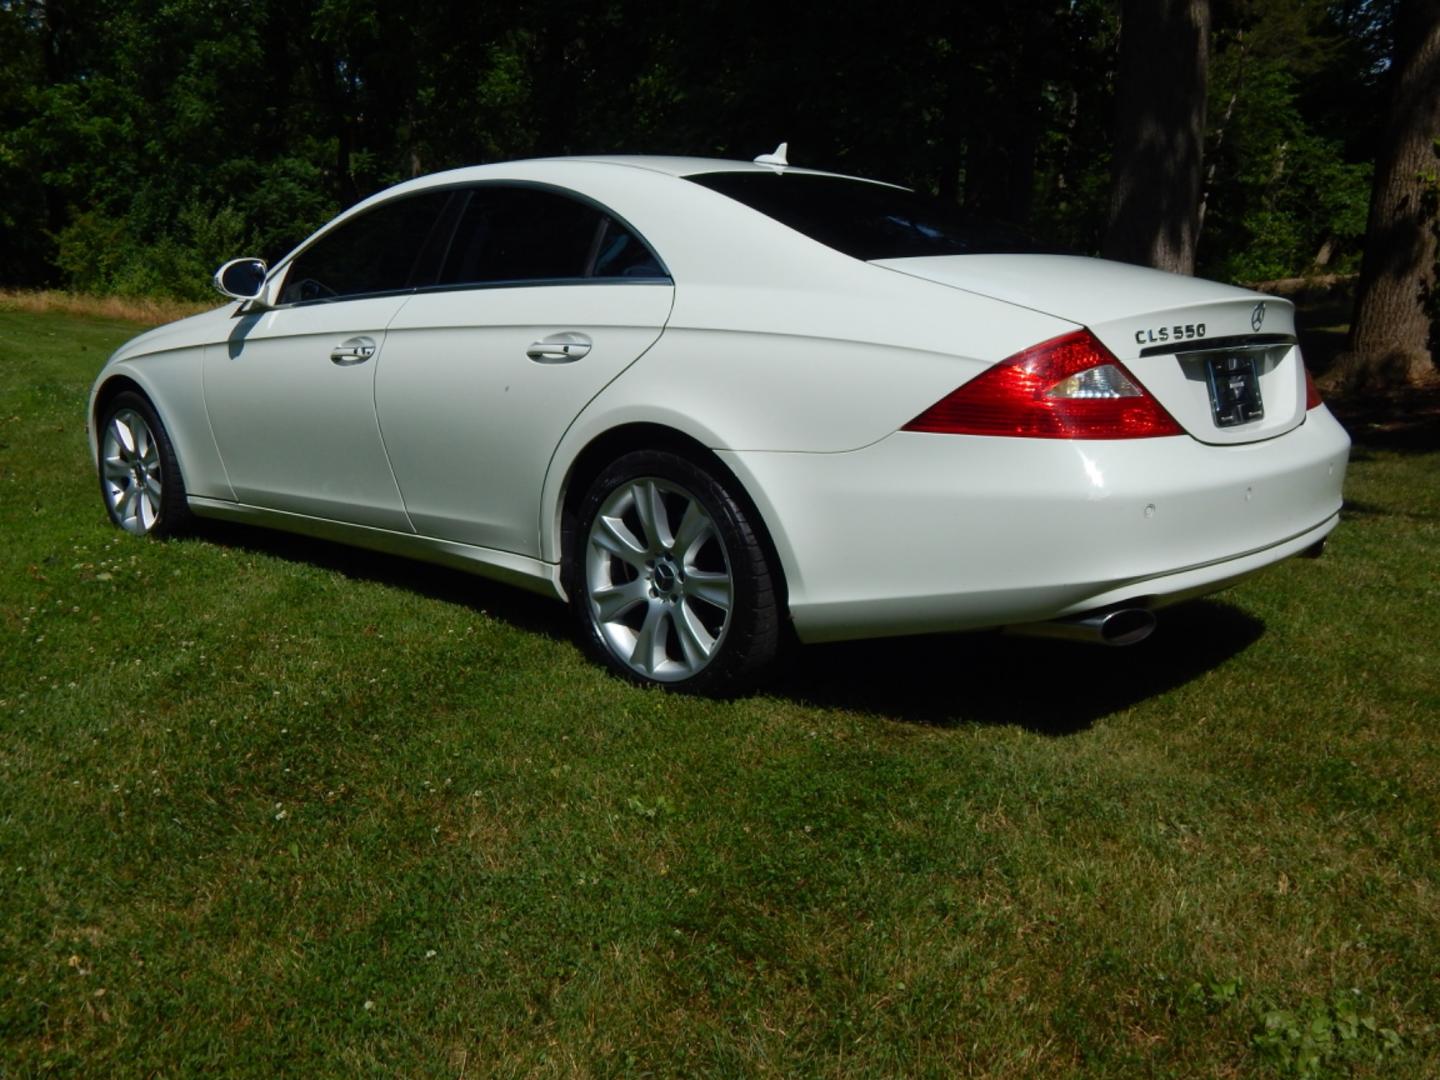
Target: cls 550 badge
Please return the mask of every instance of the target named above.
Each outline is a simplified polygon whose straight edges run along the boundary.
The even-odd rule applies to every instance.
[[[1163,326],[1135,331],[1135,343],[1142,345],[1201,338],[1206,337],[1206,323]]]

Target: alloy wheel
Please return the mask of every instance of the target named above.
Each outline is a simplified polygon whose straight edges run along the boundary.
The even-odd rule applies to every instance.
[[[641,677],[667,683],[689,679],[705,668],[721,649],[732,620],[734,589],[730,560],[713,517],[697,497],[676,483],[654,477],[642,477],[624,482],[607,495],[593,519],[586,542],[585,583],[592,623],[616,659]]]
[[[162,503],[162,469],[159,443],[145,419],[135,409],[121,408],[111,416],[102,436],[101,467],[104,497],[113,519],[125,530],[137,535],[149,534],[159,517]]]

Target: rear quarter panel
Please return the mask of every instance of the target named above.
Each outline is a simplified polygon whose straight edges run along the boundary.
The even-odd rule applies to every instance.
[[[589,444],[612,429],[631,423],[653,423],[679,431],[713,450],[749,450],[839,454],[882,440],[933,403],[1007,354],[1074,328],[1062,320],[937,286],[913,282],[855,263],[845,287],[826,290],[780,284],[689,288],[677,281],[675,310],[658,343],[603,390],[577,418],[560,443],[547,476],[542,519],[542,558],[559,560],[559,511],[571,465]],[[865,288],[868,273],[879,276],[879,288]]]

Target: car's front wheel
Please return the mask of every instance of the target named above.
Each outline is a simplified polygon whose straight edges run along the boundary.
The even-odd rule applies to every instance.
[[[168,536],[185,526],[190,517],[178,463],[169,437],[150,403],[141,395],[128,391],[116,395],[104,408],[99,427],[99,469],[102,498],[113,524],[135,535]]]
[[[594,480],[579,504],[568,539],[566,586],[587,652],[620,675],[635,682],[700,693],[728,694],[750,687],[775,658],[780,634],[780,607],[774,572],[750,514],[724,483],[693,461],[668,451],[638,451],[619,457]]]

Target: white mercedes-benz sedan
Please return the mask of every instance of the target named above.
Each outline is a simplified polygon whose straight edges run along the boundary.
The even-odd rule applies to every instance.
[[[171,535],[195,515],[252,522],[460,566],[568,600],[586,650],[621,676],[675,688],[726,693],[753,683],[791,632],[803,642],[992,627],[1126,644],[1150,633],[1156,608],[1219,589],[1275,561],[1318,549],[1337,521],[1350,441],[1309,383],[1288,302],[1251,291],[1122,264],[1034,251],[1014,236],[900,187],[783,165],[650,156],[534,160],[461,169],[401,183],[347,210],[272,268],[251,258],[225,264],[215,283],[237,303],[142,334],[112,355],[93,387],[88,420],[104,503],[115,524],[135,534]]]

